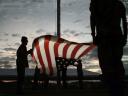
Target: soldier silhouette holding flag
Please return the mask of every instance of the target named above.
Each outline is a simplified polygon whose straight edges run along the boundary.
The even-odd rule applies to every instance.
[[[18,49],[16,54],[17,56],[16,64],[17,70],[17,94],[23,94],[23,84],[24,86],[23,82],[24,84],[25,72],[25,68],[29,67],[28,62],[27,55],[30,54],[31,54],[32,50],[31,48],[28,52],[27,49],[27,47],[26,46],[28,42],[28,41],[27,37],[23,36],[22,36],[21,40],[21,44]]]

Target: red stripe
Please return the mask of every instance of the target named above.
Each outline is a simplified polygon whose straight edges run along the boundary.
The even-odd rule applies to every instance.
[[[54,74],[53,73],[53,68],[50,54],[49,47],[49,43],[51,36],[46,36],[44,42],[44,47],[47,59],[48,63],[49,71],[50,71],[50,75]]]
[[[96,45],[91,45],[86,49],[85,50],[78,58],[79,58],[86,54],[91,50],[96,47],[94,46]]]
[[[59,38],[58,39],[54,46],[54,51],[55,57],[58,57],[58,50],[60,43],[61,43],[65,40],[63,40]]]
[[[59,43],[55,43],[54,47],[54,51],[55,57],[58,57],[58,51]]]
[[[63,58],[66,58],[67,51],[70,45],[71,44],[66,44],[63,49]]]
[[[36,52],[37,50],[37,55],[39,59],[40,65],[41,63],[43,73],[45,73],[45,67],[41,54],[40,50],[39,41],[37,40],[35,44]]]
[[[81,47],[82,46],[84,45],[80,44],[77,44],[77,45],[73,50],[71,54],[71,57],[73,60],[77,52]]]

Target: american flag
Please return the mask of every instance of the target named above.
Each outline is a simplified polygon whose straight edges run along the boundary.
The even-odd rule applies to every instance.
[[[55,75],[57,71],[55,57],[60,57],[68,59],[78,59],[85,55],[94,48],[96,47],[92,44],[88,43],[78,43],[69,41],[62,38],[58,38],[57,36],[47,35],[43,35],[45,36],[41,36],[37,38],[33,41],[33,54],[32,56],[34,61],[37,63],[39,69],[40,67],[41,71],[42,72],[48,75]]]

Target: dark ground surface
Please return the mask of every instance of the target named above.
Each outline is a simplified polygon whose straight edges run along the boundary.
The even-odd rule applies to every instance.
[[[82,89],[80,89],[78,85],[78,81],[76,80],[74,81],[68,81],[68,85],[67,88],[58,88],[57,83],[56,85],[56,81],[50,81],[49,87],[46,89],[42,88],[41,83],[38,85],[37,89],[33,89],[32,82],[26,81],[25,83],[24,90],[24,94],[23,96],[109,96],[107,88],[99,81],[92,81],[94,80],[88,81],[84,80],[84,85],[83,83],[84,88]],[[0,96],[21,96],[23,95],[17,95],[16,92],[16,83],[15,81],[11,82],[6,81],[6,82],[1,81],[0,84]],[[128,82],[127,84],[126,91],[125,95],[128,96]]]

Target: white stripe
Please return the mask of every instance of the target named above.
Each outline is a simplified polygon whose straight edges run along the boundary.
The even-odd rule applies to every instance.
[[[58,39],[52,38],[51,39],[49,43],[49,49],[51,61],[53,70],[53,74],[56,74],[57,72],[56,64],[54,51],[54,45],[56,42],[55,41],[56,40]],[[55,39],[54,41],[54,43],[52,40]]]
[[[59,57],[63,57],[63,50],[65,46],[67,43],[60,43],[58,50],[58,55]]]
[[[34,53],[35,59],[37,63],[37,67],[40,69],[40,73],[43,73],[43,70],[41,65],[39,61],[39,59],[37,55],[37,51],[34,47]]]
[[[50,71],[49,70],[48,63],[45,51],[44,46],[44,38],[40,38],[39,41],[40,50],[41,54],[44,64],[46,72],[46,74],[49,74]]]
[[[78,59],[78,57],[90,46],[86,45],[82,45],[84,46],[81,46],[81,49],[80,47],[76,54],[74,59]]]
[[[71,58],[71,56],[72,52],[77,45],[78,44],[71,44],[68,49],[67,52],[66,57],[67,59]]]
[[[41,68],[40,64],[37,53],[36,48],[37,47],[34,47],[33,54],[37,63],[38,68]]]

